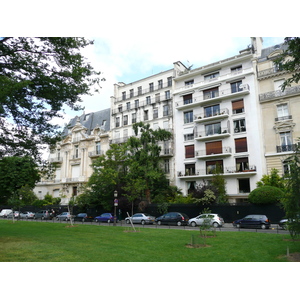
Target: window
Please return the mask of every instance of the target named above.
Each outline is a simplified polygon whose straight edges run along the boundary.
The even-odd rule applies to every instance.
[[[154,89],[154,87],[153,83],[149,83],[149,90],[151,93]]]
[[[165,99],[167,100],[171,98],[170,95],[170,90],[166,91],[165,92]]]
[[[245,158],[236,158],[236,171],[238,172],[242,172],[246,170],[250,170],[249,169],[248,157],[243,157]]]
[[[244,132],[246,131],[246,126],[245,119],[241,119],[239,120],[235,120],[233,121],[234,127],[234,131],[235,133]]]
[[[219,122],[220,123],[208,124],[210,125],[205,125],[205,130],[206,136],[217,134],[220,134],[221,132],[221,123]]]
[[[236,74],[238,74],[242,72],[242,65],[239,66],[231,68],[231,73]]]
[[[57,149],[57,159],[60,160],[60,153],[61,155],[60,149]]]
[[[158,87],[159,89],[163,88],[163,80],[158,80]]]
[[[219,91],[217,86],[216,88],[208,89],[203,91],[203,95],[204,99],[205,100],[217,97],[219,96]]]
[[[101,143],[100,142],[96,142],[96,153],[98,156],[101,152]]]
[[[116,117],[116,127],[120,127],[120,117]]]
[[[171,173],[170,172],[170,164],[169,159],[165,159],[164,162],[164,172],[167,174]]]
[[[209,106],[204,108],[204,117],[209,117],[217,115],[220,113],[220,106],[218,103],[217,105]]]
[[[217,141],[213,142],[209,142],[205,144],[206,148],[206,155],[218,154],[222,153],[222,141]]]
[[[232,104],[232,108],[233,114],[243,113],[244,111],[244,102],[242,98],[241,100],[233,101]]]
[[[195,173],[195,164],[185,164],[185,175],[187,176],[191,175],[195,175],[196,171]]]
[[[155,94],[155,102],[159,102],[160,100],[160,93],[156,93],[158,94]]]
[[[131,88],[129,92],[130,93],[130,97],[131,99],[134,95],[134,90],[132,89]]]
[[[193,80],[185,81],[185,86],[189,86],[194,84],[194,79],[191,79]]]
[[[145,110],[144,113],[144,119],[146,122],[149,118],[148,114],[148,110]]]
[[[240,86],[242,83],[242,81],[238,81],[234,83],[231,83],[231,92],[234,93],[241,91],[243,90],[240,88]]]
[[[194,145],[187,145],[189,146],[185,146],[185,158],[191,158],[195,157]]]
[[[238,138],[240,139],[235,139],[235,149],[236,153],[242,152],[246,152],[248,151],[247,146],[247,138]]]
[[[284,82],[284,79],[280,79],[282,80],[278,80],[274,81],[274,90],[276,91],[277,90],[281,90],[281,86]]]
[[[184,112],[184,123],[187,124],[185,123],[189,123],[193,122],[193,111],[188,111],[190,112]]]
[[[122,100],[125,100],[126,98],[126,92],[122,92]]]
[[[79,158],[79,147],[77,144],[74,149],[74,158]]]
[[[123,123],[124,125],[128,125],[128,115],[124,115],[123,119]]]
[[[139,100],[137,100],[139,99],[135,100],[135,108],[138,108],[139,106]]]
[[[138,95],[141,95],[142,93],[142,86],[139,86],[138,89]]]
[[[152,104],[151,103],[151,98],[152,97],[148,96],[146,98],[146,105]]]
[[[290,160],[286,160],[284,161],[283,162],[283,169],[284,175],[289,175],[290,173]]]
[[[154,108],[153,111],[153,119],[159,118],[158,117],[158,108]]]
[[[122,105],[119,105],[118,108],[118,112],[122,112]]]
[[[129,101],[128,103],[127,101],[126,106],[127,110],[130,110],[130,106],[131,106]]]
[[[278,119],[277,117],[276,121],[288,119],[289,118],[288,105],[286,104],[281,104],[277,106],[277,111]]]
[[[250,193],[250,181],[247,177],[247,179],[238,179],[239,191],[239,193]]]
[[[172,77],[168,77],[167,80],[167,84],[169,86],[167,87],[172,86]]]
[[[292,151],[292,141],[291,132],[283,132],[281,133],[280,134],[280,138],[281,148],[282,152],[291,151]]]
[[[194,133],[190,133],[192,134],[184,134],[184,141],[189,141],[194,139]]]
[[[163,116],[168,116],[169,114],[169,106],[168,105],[164,105],[163,108]]]
[[[206,81],[215,80],[219,77],[219,72],[214,72],[216,73],[209,74],[204,76],[204,80]]]
[[[184,95],[183,97],[183,101],[184,105],[188,104],[193,102],[193,96],[192,98],[193,94],[187,94],[189,95]]]
[[[137,122],[136,113],[133,113],[132,116],[132,124]]]
[[[214,161],[207,161],[206,164],[206,174],[215,174],[213,173],[219,172],[223,173],[223,160],[216,160]]]

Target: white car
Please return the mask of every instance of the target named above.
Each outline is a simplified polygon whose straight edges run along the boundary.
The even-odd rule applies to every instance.
[[[208,224],[216,228],[219,227],[223,226],[224,222],[223,218],[218,214],[210,213],[208,214],[202,214],[196,217],[192,218],[188,221],[188,225],[192,226],[192,227],[204,225]]]
[[[143,225],[146,224],[153,224],[155,221],[155,217],[150,215],[146,213],[137,213],[133,215],[131,216],[133,217],[129,217],[125,218],[126,223],[129,224],[131,219],[132,223],[139,223]]]
[[[8,215],[8,214],[12,213],[12,210],[10,209],[2,209],[2,211],[0,213],[0,217],[7,217]]]
[[[27,219],[32,218],[33,219],[35,215],[33,212],[25,211],[27,212],[20,213],[20,218],[24,218]]]

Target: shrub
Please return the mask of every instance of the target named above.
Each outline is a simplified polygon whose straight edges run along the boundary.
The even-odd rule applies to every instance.
[[[284,192],[280,189],[276,187],[272,186],[263,186],[253,190],[249,195],[249,199],[248,197],[249,202],[253,203],[254,204],[269,204],[279,202],[284,196]]]

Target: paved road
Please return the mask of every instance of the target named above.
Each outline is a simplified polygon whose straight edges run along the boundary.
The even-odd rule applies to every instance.
[[[214,229],[221,232],[224,231],[237,232],[241,231],[242,232],[255,232],[268,233],[285,234],[289,234],[289,232],[280,228],[278,224],[272,224],[270,229],[266,229],[246,228],[239,228],[233,227],[232,223],[225,223],[222,227]],[[134,228],[143,228],[166,229],[171,229],[184,230],[195,231],[199,230],[199,227],[182,226],[166,225],[156,225],[158,224],[148,225],[134,224]],[[114,224],[112,223],[84,222],[86,223],[80,222],[75,222],[75,224],[81,224],[97,226],[114,226]],[[23,221],[29,221],[38,222],[65,223],[69,225],[70,221],[57,221],[56,219],[50,220],[34,220],[30,219],[26,220],[22,220]],[[131,228],[131,224],[126,224],[124,220],[117,222],[116,226],[121,226],[125,228]]]

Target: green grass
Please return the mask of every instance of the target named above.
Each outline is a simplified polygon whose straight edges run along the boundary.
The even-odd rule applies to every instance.
[[[7,262],[163,262],[272,262],[287,261],[286,254],[288,246],[290,253],[300,252],[300,241],[290,241],[290,235],[261,233],[257,232],[217,232],[217,236],[206,240],[208,247],[196,248],[189,248],[185,246],[191,242],[191,236],[198,231],[166,229],[142,228],[137,232],[128,231],[129,227],[98,226],[84,225],[80,224],[70,228],[65,223],[35,222],[18,221],[14,223],[6,220],[0,220],[0,262]]]

